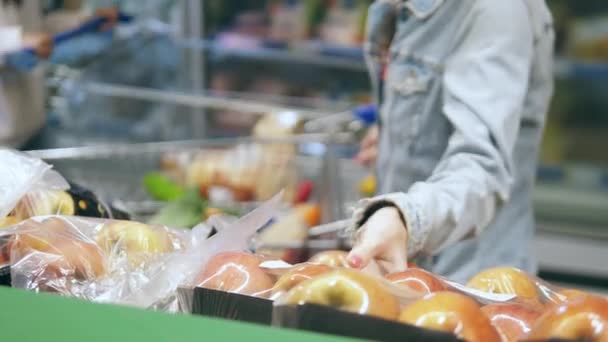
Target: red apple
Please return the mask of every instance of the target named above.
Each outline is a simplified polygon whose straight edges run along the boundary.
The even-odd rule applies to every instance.
[[[535,280],[531,276],[516,268],[508,267],[498,267],[483,271],[475,276],[467,283],[467,287],[490,293],[499,294],[512,294],[517,296],[527,303],[533,303],[540,304],[540,299]]]
[[[442,280],[431,273],[422,269],[416,268],[410,268],[404,271],[387,275],[386,278],[394,284],[425,294],[446,290],[446,287]]]
[[[520,303],[496,303],[481,307],[484,313],[491,321],[494,326],[503,337],[505,342],[516,342],[526,336],[537,319],[542,313],[532,306]]]
[[[279,299],[281,304],[299,304],[310,303],[331,306],[339,309],[356,313],[375,316],[387,319],[396,319],[399,313],[399,302],[382,283],[376,278],[357,270],[344,268],[329,273],[325,273],[300,283]]]
[[[478,304],[472,299],[464,295],[453,292],[436,292],[428,295],[408,305],[402,312],[399,318],[401,322],[425,328],[451,333],[458,337],[470,342],[501,342],[501,337],[492,325],[490,321],[482,312]]]
[[[333,271],[334,269],[326,265],[305,263],[303,264],[297,265],[281,276],[275,284],[272,290],[272,298],[277,298],[281,295],[302,282],[313,278],[319,275]]]
[[[217,290],[261,297],[268,297],[270,290],[273,286],[275,278],[259,266],[263,259],[258,256],[242,252],[224,252],[216,255],[209,261],[195,279],[195,284],[198,286]]]
[[[608,300],[600,297],[592,296],[584,296],[572,300],[562,305],[556,305],[545,312],[536,322],[528,336],[529,340],[545,340],[553,338],[560,339],[594,341],[599,341],[603,342],[608,341]]]
[[[72,277],[79,280],[94,279],[104,276],[107,272],[105,256],[99,247],[93,242],[88,240],[78,232],[73,229],[69,222],[59,218],[49,218],[40,222],[32,220],[26,221],[23,227],[27,227],[24,233],[18,233],[13,236],[9,246],[12,255],[17,262],[23,258],[35,255],[40,257],[40,269],[47,278]]]
[[[347,259],[348,253],[344,251],[336,250],[327,251],[321,252],[315,255],[309,259],[309,263],[326,265],[332,267],[344,267],[348,268],[349,267]]]

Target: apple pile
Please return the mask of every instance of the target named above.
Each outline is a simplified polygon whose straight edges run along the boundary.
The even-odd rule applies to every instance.
[[[197,277],[196,285],[225,291],[234,292],[275,300],[275,304],[319,304],[350,312],[382,318],[420,327],[451,333],[467,341],[517,341],[530,339],[539,340],[552,338],[581,339],[592,341],[608,341],[608,300],[577,290],[552,288],[535,278],[515,268],[502,267],[486,270],[473,277],[467,284],[468,288],[491,294],[508,294],[517,296],[512,300],[504,302],[483,300],[453,287],[440,277],[422,269],[413,267],[401,272],[387,275],[382,279],[364,272],[348,268],[345,251],[327,251],[314,256],[306,263],[296,265],[278,277],[260,266],[265,258],[255,255],[239,252],[220,253],[211,259]],[[398,291],[405,289],[419,293],[418,298],[405,304]]]
[[[141,271],[166,253],[177,251],[183,248],[182,242],[176,234],[167,228],[152,226],[130,221],[114,221],[92,220],[75,217],[49,216],[51,217],[35,218],[24,221],[14,228],[14,232],[6,237],[0,249],[1,259],[12,264],[13,269],[28,280],[27,288],[50,292],[73,293],[69,288],[74,282],[93,282],[115,276],[119,273]]]

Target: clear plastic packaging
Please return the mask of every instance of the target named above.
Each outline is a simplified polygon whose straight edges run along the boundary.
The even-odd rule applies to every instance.
[[[166,259],[164,267],[159,272],[155,273],[152,280],[136,294],[133,300],[139,303],[145,303],[149,306],[155,304],[148,299],[153,298],[155,293],[169,293],[172,295],[164,297],[164,304],[170,306],[172,310],[178,310],[186,312],[192,312],[193,302],[195,294],[193,290],[203,279],[199,277],[205,270],[205,266],[209,264],[216,255],[223,253],[244,254],[248,249],[250,239],[257,231],[268,224],[276,215],[281,206],[282,191],[246,215],[237,220],[229,216],[213,216],[205,223],[193,228],[186,254],[180,255],[172,255]],[[217,232],[207,239],[208,234],[212,232],[212,227]],[[175,284],[179,285],[177,292]]]
[[[333,309],[377,317],[427,329],[434,329],[451,332],[457,337],[473,341],[518,341],[540,336],[562,338],[598,338],[608,327],[607,311],[599,308],[608,306],[608,299],[578,290],[560,288],[514,268],[500,267],[482,272],[465,285],[456,283],[415,267],[409,268],[403,272],[387,275],[383,279],[361,272],[344,268],[340,258],[344,255],[337,252],[327,252],[311,259],[309,263],[288,268],[275,284],[271,298],[275,300],[275,306],[314,304],[327,306]],[[568,321],[563,312],[572,312],[572,320],[580,318],[581,325],[573,324],[569,333],[557,331],[548,332],[551,326],[547,321],[554,320]],[[281,308],[281,312],[290,313],[287,309]],[[577,333],[578,327],[586,333]],[[597,330],[590,329],[595,324]],[[318,313],[318,309],[309,309]]]
[[[69,185],[66,180],[53,170],[51,166],[39,159],[31,157],[23,153],[11,150],[0,148],[0,184],[0,220],[5,219],[19,204],[18,214],[23,215],[28,215],[37,208],[28,207],[27,203],[32,203],[31,199],[27,199],[19,206],[20,201],[29,194],[33,196],[41,196],[45,192],[53,193],[68,189]]]
[[[137,301],[141,289],[149,284],[166,265],[166,260],[172,256],[184,254],[191,240],[190,232],[174,230],[163,226],[151,226],[129,221],[121,221],[61,216],[46,216],[32,218],[0,232],[0,240],[5,241],[0,248],[9,258],[12,286],[38,292],[51,292],[97,302],[119,303],[147,307],[152,303],[163,298],[168,294],[162,292],[150,293],[146,301]],[[173,289],[178,286],[175,282]]]
[[[111,217],[111,212],[105,204],[89,191],[73,184],[69,184],[61,175],[53,170],[51,166],[39,159],[31,157],[26,154],[12,150],[0,149],[0,206],[0,229],[12,226],[31,217],[53,215],[74,215],[105,218]]]
[[[265,201],[283,189],[285,198],[288,202],[294,197],[298,176],[294,163],[294,147],[290,144],[252,144],[240,144],[229,149],[205,150],[200,152],[194,151],[166,154],[161,161],[161,167],[164,172],[186,186],[199,188],[204,197],[216,203],[222,203],[257,201]]]
[[[260,265],[266,258],[248,253],[249,242],[254,234],[274,219],[281,205],[282,192],[250,213],[235,222],[233,218],[226,218],[219,216],[212,217],[209,221],[218,230],[217,234],[199,243],[189,254],[186,260],[178,261],[182,265],[188,265],[189,274],[183,286],[187,288],[202,287],[237,293],[263,297],[267,297],[274,282],[274,276],[264,271]]]

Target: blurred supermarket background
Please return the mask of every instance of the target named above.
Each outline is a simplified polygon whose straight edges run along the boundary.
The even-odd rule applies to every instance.
[[[266,0],[136,1],[115,1],[123,12],[134,16],[132,21],[120,24],[112,33],[90,33],[68,42],[53,54],[48,70],[48,119],[44,131],[24,148],[39,149],[93,145],[115,142],[135,143],[242,136],[248,135],[261,114],[271,111],[284,111],[321,116],[344,113],[357,106],[370,102],[370,85],[361,49],[368,0]],[[608,165],[608,3],[604,0],[547,0],[554,14],[557,36],[555,75],[556,89],[544,139],[535,202],[538,224],[537,252],[541,262],[541,276],[559,282],[575,283],[594,288],[608,289]],[[55,8],[92,8],[107,5],[107,1],[46,1],[49,12]],[[360,133],[365,126],[345,119],[321,125],[324,129]],[[351,158],[354,148],[345,148],[338,151],[343,159]]]

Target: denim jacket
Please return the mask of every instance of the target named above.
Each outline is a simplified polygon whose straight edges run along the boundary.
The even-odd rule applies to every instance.
[[[458,281],[464,281],[482,269],[500,265],[510,265],[535,273],[536,264],[533,247],[534,223],[531,196],[534,184],[540,142],[553,86],[552,64],[554,35],[551,16],[543,0],[377,0],[370,6],[365,49],[368,64],[380,105],[380,137],[377,169],[380,195],[370,201],[389,200],[401,210],[409,231],[408,252],[424,267]],[[383,61],[387,61],[386,76],[381,89],[379,80]]]

